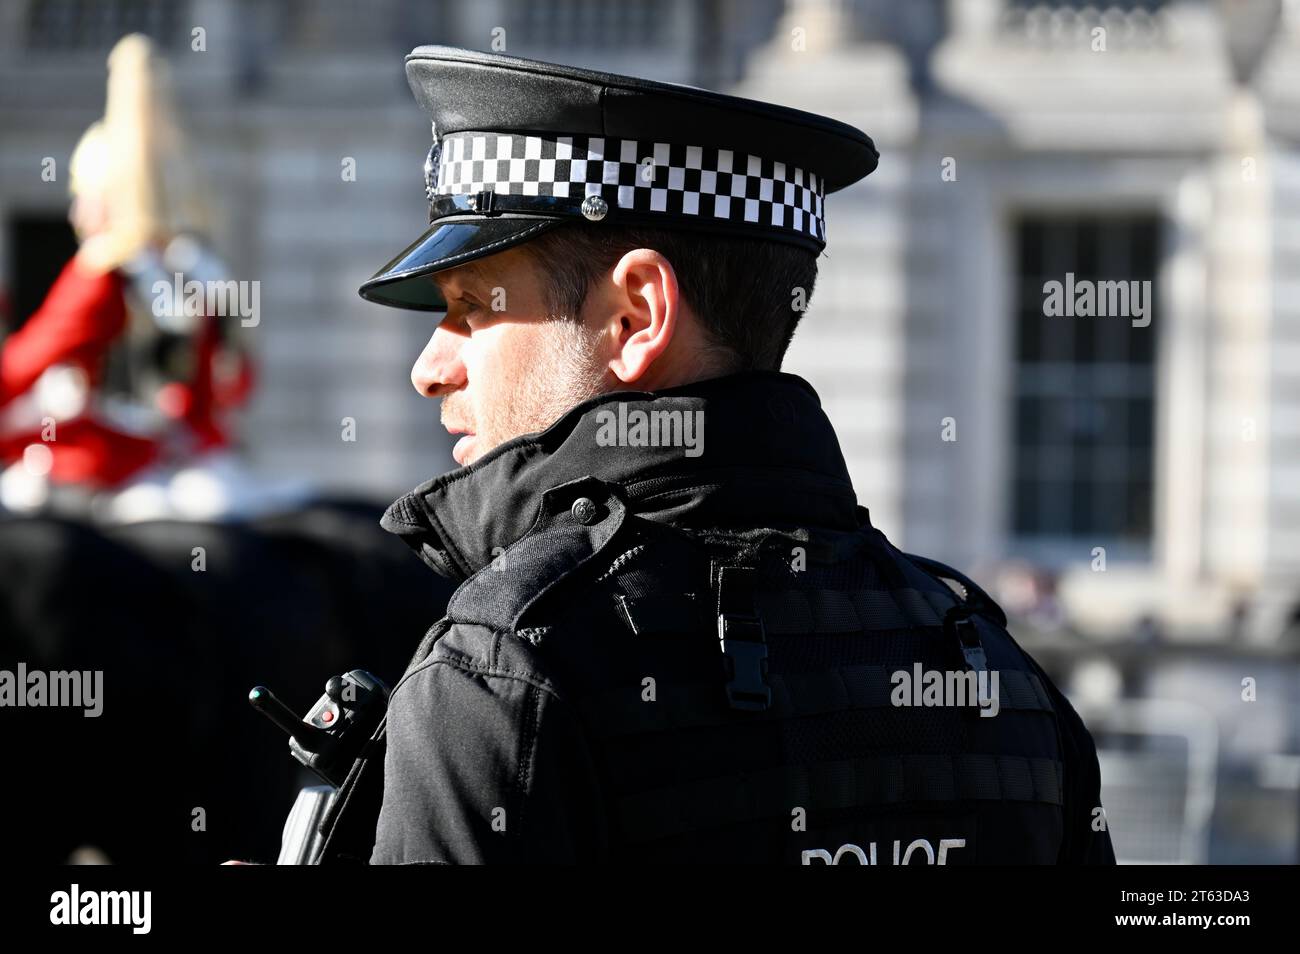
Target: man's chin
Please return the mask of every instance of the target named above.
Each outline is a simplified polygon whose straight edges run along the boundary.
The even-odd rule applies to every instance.
[[[478,447],[478,436],[473,434],[466,434],[459,438],[453,448],[452,455],[455,462],[461,466],[468,466],[482,454]]]

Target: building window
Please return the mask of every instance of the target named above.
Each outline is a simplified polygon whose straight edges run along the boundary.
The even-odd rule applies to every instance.
[[[1094,0],[1013,0],[1007,5],[1011,9],[1023,9],[1042,8],[1055,10],[1066,9],[1085,11],[1098,15],[1110,12],[1124,12],[1139,11],[1154,12],[1167,6],[1167,0],[1107,0],[1103,3],[1099,3]]]
[[[1100,4],[1083,0],[1013,0],[1002,8],[998,31],[1000,40],[1042,48],[1059,48],[1099,52],[1103,48],[1093,45],[1099,42],[1106,43],[1105,49],[1138,49],[1166,46],[1176,35],[1170,20],[1170,5],[1163,0],[1113,0]]]
[[[1158,325],[1153,298],[1159,250],[1159,221],[1151,215],[1025,217],[1015,227],[1018,282],[1012,424],[1014,455],[1010,510],[1014,538],[1022,544],[1115,545],[1122,551],[1146,551],[1151,538],[1154,450],[1155,336]]]
[[[9,297],[9,313],[7,317],[0,308],[0,341],[9,333],[17,331],[38,308],[61,271],[78,250],[77,241],[65,214],[14,214],[7,222],[7,256],[6,269]]]
[[[189,42],[190,16],[187,3],[180,0],[35,0],[27,8],[26,47],[35,51],[107,51],[124,35],[137,32],[148,35],[164,48],[171,48]]]
[[[672,0],[624,0],[615,4],[602,0],[511,0],[509,21],[518,25],[530,48],[577,49],[602,50],[628,48],[652,48],[666,44],[673,6]]]

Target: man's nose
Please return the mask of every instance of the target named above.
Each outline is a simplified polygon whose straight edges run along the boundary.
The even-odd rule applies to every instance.
[[[467,384],[467,373],[461,354],[465,337],[454,333],[443,326],[439,326],[415,362],[411,374],[412,384],[420,395],[431,398],[437,398],[460,389]]]

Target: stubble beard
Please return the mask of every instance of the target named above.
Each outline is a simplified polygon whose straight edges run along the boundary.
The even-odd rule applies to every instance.
[[[444,398],[442,419],[465,421],[465,416],[454,413],[461,407],[475,408],[476,458],[505,442],[521,435],[543,431],[574,407],[608,390],[607,367],[597,361],[596,336],[579,323],[565,318],[548,319],[549,332],[541,337],[546,345],[518,364],[510,382],[493,383],[491,397],[474,405],[462,391]]]

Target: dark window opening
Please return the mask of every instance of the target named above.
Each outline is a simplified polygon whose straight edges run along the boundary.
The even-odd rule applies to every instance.
[[[1153,518],[1155,335],[1159,322],[1155,292],[1159,250],[1159,221],[1150,215],[1027,217],[1016,228],[1016,324],[1012,420],[1013,448],[1010,512],[1014,537],[1021,541],[1078,540],[1146,546],[1150,543]],[[1060,282],[1060,303],[1077,311],[1087,307],[1085,283],[1092,283],[1093,310],[1111,312],[1089,316],[1049,314],[1047,282]],[[1151,323],[1140,326],[1139,302],[1145,305]],[[1125,291],[1143,295],[1125,301]]]

